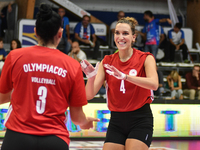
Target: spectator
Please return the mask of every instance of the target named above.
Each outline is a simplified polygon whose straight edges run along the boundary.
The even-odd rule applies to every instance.
[[[113,22],[112,23],[110,26],[110,29],[113,34],[115,32],[115,28],[117,23],[117,21],[124,17],[125,17],[125,13],[123,11],[119,11],[117,16],[118,20]]]
[[[65,53],[65,54],[69,54],[67,53],[69,52],[71,48],[71,44],[72,42],[70,38],[69,22],[68,16],[67,18],[65,15],[65,9],[61,7],[58,9],[58,13],[62,19],[63,35],[61,40],[58,46],[58,50],[59,49]]]
[[[80,62],[85,59],[87,59],[86,54],[80,49],[79,44],[77,41],[74,41],[72,44],[72,49],[70,53],[68,55],[73,58],[77,60],[79,62]]]
[[[188,62],[187,58],[188,56],[187,50],[188,50],[187,46],[186,46],[184,38],[184,34],[183,30],[181,30],[182,25],[180,24],[182,23],[176,23],[173,29],[171,29],[168,33],[170,44],[170,55],[171,61],[174,61],[175,54],[175,50],[177,50],[177,51],[181,49],[182,49],[183,59],[186,62]]]
[[[133,42],[133,47],[139,50],[143,51],[145,42],[142,36],[139,31],[136,30],[136,38],[134,44]]]
[[[164,32],[163,28],[159,25],[158,33],[159,33],[157,37],[159,41],[159,45],[157,46],[161,49],[165,49],[164,50],[165,55],[163,60],[167,62],[171,61],[170,60],[169,51],[170,51],[169,47],[170,48],[169,46],[170,44],[167,38],[165,33]]]
[[[187,73],[185,77],[186,77],[186,88],[183,92],[183,95],[189,96],[189,97],[190,100],[194,100],[195,99],[195,95],[199,96],[198,97],[198,100],[200,100],[200,78],[199,80],[200,74],[200,67],[197,65],[196,64],[193,68],[192,72]]]
[[[148,10],[144,12],[144,19],[146,23],[144,28],[143,28],[142,32],[139,32],[143,37],[146,41],[144,49],[145,52],[150,52],[154,55],[155,59],[157,54],[159,43],[158,33],[159,27],[159,23],[165,22],[169,22],[167,23],[171,24],[171,20],[167,18],[159,19],[154,19],[153,13],[150,11]]]
[[[6,37],[4,38],[4,42],[8,43],[13,39],[15,35],[14,32],[16,24],[16,12],[15,14],[16,10],[16,6],[17,4],[13,2],[11,2],[1,10],[2,27],[2,29],[1,27],[2,37]]]
[[[4,39],[0,38],[0,61],[2,61],[6,59],[7,55],[7,54],[4,48],[3,47],[3,40]]]
[[[21,42],[17,39],[13,39],[10,44],[10,50],[15,50],[13,49],[21,48]]]
[[[10,10],[11,6],[11,3],[10,3],[4,7],[3,8],[1,11],[1,37],[4,37],[4,30],[7,29],[7,12],[9,11],[10,13],[11,9]]]
[[[171,71],[170,75],[167,76],[167,79],[168,85],[171,90],[171,98],[173,99],[177,98],[179,99],[183,99],[183,95],[182,95],[183,93],[182,88],[181,77],[176,70],[172,70],[174,71]]]
[[[156,67],[159,81],[159,86],[157,90],[155,92],[154,90],[154,95],[159,96],[163,95],[161,94],[164,93],[164,87],[163,74],[159,69],[158,71],[158,67]]]
[[[92,47],[93,47],[94,52],[93,55],[93,59],[97,59],[98,55],[98,54],[100,43],[97,39],[97,37],[96,37],[94,28],[92,24],[90,24],[90,16],[86,15],[84,15],[82,19],[82,22],[79,22],[76,26],[74,31],[75,35],[75,39],[78,40],[79,44],[82,45],[88,45]]]

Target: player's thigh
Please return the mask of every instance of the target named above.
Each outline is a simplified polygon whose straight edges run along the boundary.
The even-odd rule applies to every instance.
[[[139,140],[135,139],[127,139],[126,142],[125,146],[125,150],[148,150],[148,146],[146,144]]]
[[[104,150],[125,150],[125,146],[120,144],[112,143],[111,143],[108,142],[104,144],[103,149]]]
[[[37,140],[35,136],[21,133],[17,132],[7,129],[3,142],[1,149],[2,150],[36,150],[37,148]]]
[[[54,135],[48,135],[50,136],[39,137],[38,140],[38,146],[40,149],[41,150],[69,150],[69,146],[68,145],[65,141],[58,137]]]

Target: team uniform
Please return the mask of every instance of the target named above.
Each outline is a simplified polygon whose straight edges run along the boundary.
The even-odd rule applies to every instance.
[[[43,147],[46,140],[46,147],[49,143],[51,147],[53,140],[57,141],[57,147],[54,149],[59,149],[59,145],[63,145],[68,146],[70,141],[68,132],[65,124],[66,122],[66,118],[65,114],[66,110],[69,106],[80,107],[87,104],[85,89],[80,63],[56,49],[51,49],[46,47],[36,46],[23,48],[10,52],[5,62],[2,73],[0,83],[0,93],[7,93],[13,89],[10,106],[4,123],[8,130],[7,131],[2,148],[9,146],[14,147],[19,145],[19,143],[10,141],[12,139],[12,135],[18,137],[22,136],[25,141],[29,140],[29,144],[31,148],[31,144],[36,145],[39,150],[41,145]],[[39,142],[41,138],[44,137],[43,142]],[[20,138],[19,140],[20,143],[22,142]],[[44,149],[44,147],[40,149]]]
[[[124,80],[119,80],[112,76],[106,73],[105,75],[107,86],[106,85],[107,95],[107,99],[108,107],[111,112],[111,117],[107,133],[105,142],[109,142],[116,143],[124,145],[127,138],[133,138],[142,141],[149,146],[150,146],[152,138],[153,128],[153,116],[150,108],[150,104],[153,99],[153,94],[152,90],[150,90],[140,87],[129,82]],[[152,54],[139,51],[140,50],[133,49],[133,54],[129,60],[125,62],[120,61],[118,52],[112,55],[106,56],[104,57],[103,64],[107,64],[112,65],[124,73],[133,76],[146,77],[144,65],[147,56]],[[103,69],[106,70],[106,68]]]

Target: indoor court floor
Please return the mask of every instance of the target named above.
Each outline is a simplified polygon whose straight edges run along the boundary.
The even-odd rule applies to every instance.
[[[155,139],[152,143],[150,148],[148,149],[151,150],[200,150],[200,140],[175,140],[169,141],[171,140],[159,141],[161,140],[155,141]],[[80,141],[72,140],[69,147],[69,150],[102,150],[103,145],[103,141]],[[2,143],[2,141],[0,141],[0,146]]]
[[[149,150],[200,150],[200,140],[190,140],[189,141],[183,140],[175,140],[171,141],[167,140],[163,141],[157,140],[159,141],[153,141]],[[72,140],[70,144],[70,150],[102,150],[103,145],[103,141],[76,141]]]

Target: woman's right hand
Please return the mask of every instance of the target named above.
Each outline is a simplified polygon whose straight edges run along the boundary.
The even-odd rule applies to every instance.
[[[87,78],[91,78],[95,76],[96,76],[98,70],[99,62],[97,62],[95,67],[94,67],[86,60],[82,60],[80,64],[81,64],[82,71],[86,74]]]
[[[97,118],[87,117],[86,118],[86,122],[82,125],[80,125],[80,128],[83,129],[88,129],[93,128],[93,122],[98,122],[101,120]]]

